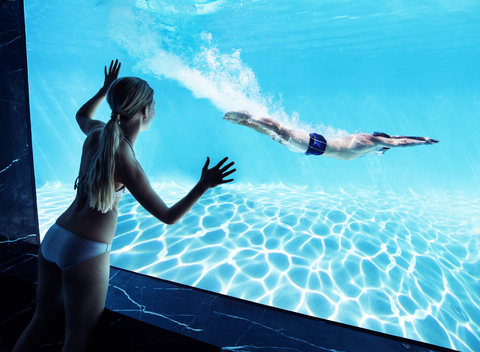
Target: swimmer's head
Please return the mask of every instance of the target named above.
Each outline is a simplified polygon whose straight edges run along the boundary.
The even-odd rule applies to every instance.
[[[145,80],[135,77],[123,77],[114,81],[108,90],[106,99],[111,109],[113,114],[119,114],[121,119],[126,119],[128,120],[136,115],[136,114],[152,104],[154,91]]]

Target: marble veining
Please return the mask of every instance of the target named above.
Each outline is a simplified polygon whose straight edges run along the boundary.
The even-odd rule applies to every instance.
[[[1,326],[5,324],[19,315],[20,315],[24,313],[33,309],[34,308],[30,307],[23,310],[17,312],[13,315],[6,319],[1,322],[0,325]]]
[[[20,241],[24,241],[31,238],[36,238],[37,235],[35,234],[31,234],[26,236],[13,239],[12,240],[7,237],[7,240],[1,241],[0,240],[0,244],[5,243],[14,243]]]
[[[112,309],[113,311],[120,312],[139,312],[143,314],[148,314],[163,318],[181,326],[189,330],[196,331],[194,332],[199,332],[203,331],[203,329],[193,328],[189,326],[188,325],[175,320],[164,315],[153,311],[146,310],[146,306],[141,304],[140,304],[131,298],[127,291],[117,286],[114,286],[110,285],[110,287],[112,287],[124,293],[128,300],[138,307],[138,309]]]
[[[2,47],[8,45],[21,38],[20,34],[18,37],[17,35],[17,37],[13,39],[8,42],[1,44],[0,43],[0,47]]]
[[[25,104],[20,102],[17,102],[9,100],[4,99],[0,99],[0,102],[12,104],[15,104],[21,106],[25,106]],[[22,69],[18,70],[14,71],[16,72],[19,72],[24,70]],[[9,73],[13,73],[13,71],[10,71]],[[28,147],[28,146],[29,145],[25,146]],[[8,72],[7,73],[5,74],[8,74]]]
[[[13,268],[24,265],[26,263],[33,260],[36,262],[37,255],[28,253],[23,256],[27,258],[19,262],[16,262],[10,266],[5,268],[2,268],[2,272],[7,272]],[[1,264],[1,266],[18,260],[18,258],[17,258],[10,260]]]
[[[230,318],[242,320],[251,323],[250,327],[245,332],[237,341],[234,347],[229,347],[225,349],[236,349],[240,347],[236,345],[240,342],[240,341],[251,328],[255,325],[261,327],[279,334],[289,339],[291,339],[311,346],[322,350],[334,352],[345,352],[337,350],[326,348],[295,337],[288,335],[284,333],[284,329],[276,329],[245,318],[240,316],[235,316],[215,311],[214,313],[219,315],[226,316]],[[262,348],[274,348],[272,347],[268,347],[262,346]],[[241,347],[244,348],[245,346]]]
[[[19,31],[18,28],[13,28],[15,29],[11,29],[0,32],[0,35],[2,35],[12,32],[17,32]]]
[[[9,169],[12,165],[20,160],[21,159],[16,159],[14,160],[6,167],[2,170],[0,170],[0,174],[1,173]]]

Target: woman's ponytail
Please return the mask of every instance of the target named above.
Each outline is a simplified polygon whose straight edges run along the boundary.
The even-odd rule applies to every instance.
[[[115,182],[114,178],[115,164],[115,155],[123,138],[123,132],[115,118],[111,118],[104,127],[100,135],[99,145],[99,149],[93,160],[87,173],[86,182],[88,193],[90,197],[90,207],[95,208],[103,213],[107,212],[112,208],[115,197]]]

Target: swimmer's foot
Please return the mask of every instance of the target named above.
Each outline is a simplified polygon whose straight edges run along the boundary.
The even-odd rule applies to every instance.
[[[434,139],[426,137],[424,138],[426,138],[425,143],[426,144],[434,144],[439,143],[439,140]]]
[[[391,136],[391,138],[396,139],[409,139],[413,140],[422,141],[426,144],[432,144],[439,143],[439,140],[433,139],[428,137],[424,137],[406,136]]]

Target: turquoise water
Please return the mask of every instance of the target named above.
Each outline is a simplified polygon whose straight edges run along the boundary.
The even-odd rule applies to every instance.
[[[158,113],[149,131],[142,134],[135,146],[137,157],[160,195],[169,205],[183,196],[196,181],[207,155],[216,161],[228,154],[237,164],[236,182],[211,191],[175,226],[165,226],[150,216],[129,194],[121,198],[118,230],[113,244],[112,265],[264,304],[465,351],[480,350],[478,214],[480,146],[476,136],[480,123],[480,42],[479,1],[395,1],[377,2],[323,1],[136,1],[63,2],[30,0],[25,2],[33,143],[41,235],[75,196],[72,185],[77,173],[83,137],[74,120],[76,110],[98,90],[103,81],[103,66],[116,57],[122,61],[122,75],[135,75],[146,79],[154,87]],[[273,117],[288,125],[332,137],[349,133],[380,131],[391,134],[424,135],[441,140],[437,145],[388,151],[384,156],[371,156],[347,162],[298,154],[255,132],[222,120],[224,112],[245,109],[254,114]],[[106,104],[99,111],[99,119],[110,116]]]

